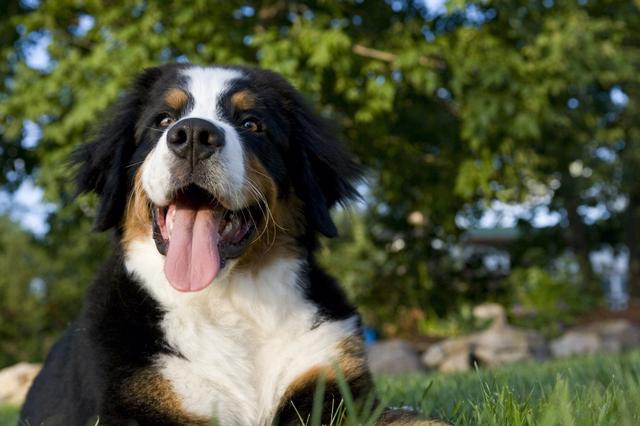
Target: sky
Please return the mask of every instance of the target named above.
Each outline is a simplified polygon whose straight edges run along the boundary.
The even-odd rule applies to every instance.
[[[431,13],[437,14],[446,12],[445,3],[446,5],[446,0],[425,0],[425,4]]]
[[[19,224],[25,229],[30,231],[35,235],[39,237],[43,236],[48,232],[49,228],[46,221],[47,215],[55,209],[54,205],[45,201],[43,197],[44,193],[43,189],[35,185],[32,179],[26,179],[14,194],[9,194],[4,191],[0,191],[0,214],[8,214],[11,220]]]

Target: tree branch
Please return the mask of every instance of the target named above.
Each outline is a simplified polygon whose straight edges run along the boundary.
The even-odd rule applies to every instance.
[[[355,54],[360,56],[378,60],[392,64],[397,61],[398,55],[393,53],[372,48],[359,44],[355,44],[352,48],[352,50]],[[446,68],[445,62],[438,58],[433,57],[421,56],[419,59],[419,63],[424,66],[433,67],[437,69],[442,69]]]

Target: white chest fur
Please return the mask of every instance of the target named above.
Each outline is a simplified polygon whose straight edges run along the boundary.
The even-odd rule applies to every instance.
[[[288,386],[298,375],[319,364],[330,365],[339,355],[338,346],[342,340],[356,332],[358,323],[355,317],[340,321],[329,321],[313,328],[318,308],[304,299],[298,280],[302,263],[296,259],[280,259],[257,273],[234,273],[220,278],[205,290],[197,293],[181,293],[174,290],[163,275],[163,259],[150,241],[132,243],[127,253],[126,263],[128,270],[140,278],[146,287],[167,312],[161,325],[169,344],[183,356],[162,355],[155,362],[164,377],[171,382],[186,411],[202,417],[214,416],[222,425],[266,425],[271,423],[280,400]]]

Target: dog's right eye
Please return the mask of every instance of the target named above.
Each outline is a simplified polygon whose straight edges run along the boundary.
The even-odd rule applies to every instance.
[[[168,115],[164,114],[164,115],[159,116],[156,121],[158,126],[162,128],[164,128],[168,127],[175,122],[174,118]]]

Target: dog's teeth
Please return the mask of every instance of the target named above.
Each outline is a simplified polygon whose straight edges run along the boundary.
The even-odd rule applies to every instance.
[[[232,231],[233,227],[233,223],[231,222],[227,222],[223,231],[223,235],[227,235],[228,234]]]
[[[172,210],[167,213],[166,220],[167,228],[169,232],[169,236],[171,236],[174,225],[175,217],[175,209],[170,209]]]

